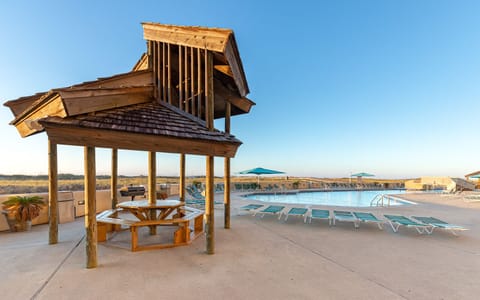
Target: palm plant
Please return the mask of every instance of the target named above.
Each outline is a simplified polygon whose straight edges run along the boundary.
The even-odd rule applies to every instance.
[[[19,231],[28,230],[31,224],[31,220],[39,216],[42,209],[45,205],[43,201],[42,197],[36,196],[13,196],[8,198],[8,200],[3,203],[4,214],[6,215],[9,224],[12,231]]]

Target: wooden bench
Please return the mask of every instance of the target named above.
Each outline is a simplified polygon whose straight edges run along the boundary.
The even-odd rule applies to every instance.
[[[186,245],[190,243],[204,232],[203,220],[204,212],[195,208],[187,207],[183,207],[177,215],[170,219],[150,220],[139,221],[123,219],[117,217],[118,213],[122,211],[122,209],[112,209],[104,211],[96,216],[98,232],[97,238],[99,242],[106,241],[107,232],[111,231],[116,229],[108,228],[108,224],[115,225],[124,225],[129,227],[131,232],[131,251],[136,251],[152,249],[158,249]],[[138,228],[147,226],[178,226],[178,229],[174,232],[173,243],[167,244],[139,245],[138,242]]]
[[[204,212],[195,208],[187,207],[182,207],[181,212],[182,216],[175,216],[171,219],[152,220],[138,221],[131,225],[132,241],[131,250],[136,251],[152,249],[157,249],[180,246],[188,244],[204,232],[203,221]],[[174,232],[173,243],[169,244],[142,245],[138,245],[138,227],[143,227],[146,226],[178,226],[178,229]]]
[[[122,209],[110,209],[97,214],[96,218],[97,222],[97,241],[101,242],[106,241],[107,236],[107,232],[115,231],[118,230],[121,225],[127,226],[129,227],[137,221],[127,219],[117,218],[118,213],[122,211]],[[116,225],[115,227],[111,226],[109,228],[108,224],[112,225]]]

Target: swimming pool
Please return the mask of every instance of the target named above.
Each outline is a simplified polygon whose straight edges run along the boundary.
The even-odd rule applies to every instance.
[[[266,202],[272,202],[292,204],[323,205],[357,207],[369,207],[373,199],[378,195],[385,195],[404,194],[406,190],[371,190],[367,191],[304,191],[294,192],[260,193],[256,193],[245,195],[244,198]],[[396,205],[415,204],[411,202],[392,197],[390,203],[391,206]]]

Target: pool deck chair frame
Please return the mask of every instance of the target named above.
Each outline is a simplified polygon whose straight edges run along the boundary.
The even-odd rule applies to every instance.
[[[285,214],[285,221],[287,221],[289,216],[302,216],[305,224],[306,222],[308,210],[307,208],[298,208],[292,207],[294,208],[290,208],[290,210],[286,213]]]
[[[263,218],[265,214],[268,214],[279,215],[278,219],[280,219],[282,215],[282,211],[284,210],[285,206],[271,205],[266,208],[262,210],[258,211],[258,210],[255,212],[253,216],[256,216],[257,214],[261,214],[261,218]]]
[[[383,228],[383,224],[384,222],[371,213],[367,212],[353,212],[354,216],[360,221],[358,222],[372,223],[376,223],[380,230],[384,229]]]
[[[345,222],[352,222],[355,228],[359,228],[358,219],[354,216],[352,212],[348,211],[342,211],[334,210],[333,213],[333,223],[334,227],[336,225],[336,221]]]
[[[433,230],[433,226],[427,224],[416,222],[404,216],[396,215],[384,215],[390,225],[395,233],[399,231],[398,230],[400,226],[411,227],[415,228],[419,234],[428,233],[426,234],[431,234],[432,230]]]
[[[309,224],[310,223],[312,222],[312,219],[325,219],[329,221],[329,225],[331,225],[331,221],[330,214],[329,210],[317,209],[311,209],[310,218]]]
[[[265,205],[257,204],[251,204],[238,208],[241,210],[249,211],[256,210],[264,206]]]
[[[433,217],[432,217],[411,216],[422,223],[432,226],[430,233],[432,233],[435,228],[444,229],[442,230],[450,231],[453,235],[458,236],[457,231],[464,231],[469,229],[459,225],[454,225],[438,219]]]

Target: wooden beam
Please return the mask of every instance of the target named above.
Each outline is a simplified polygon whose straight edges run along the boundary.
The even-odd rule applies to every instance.
[[[191,114],[195,116],[196,116],[197,112],[196,111],[196,106],[195,87],[196,82],[195,73],[195,57],[194,53],[195,53],[194,48],[190,48],[190,63],[191,61],[190,70],[191,70],[190,77],[191,78],[190,82],[191,92],[190,91],[191,99]]]
[[[58,175],[57,145],[49,139],[48,142],[49,173],[49,200],[48,204],[49,212],[49,244],[58,244]]]
[[[224,158],[224,228],[229,230],[230,226],[230,187],[231,182],[230,177],[231,172],[230,165],[230,158]],[[229,102],[226,102],[225,113],[225,132],[229,135],[231,128],[230,129],[231,124],[230,120],[231,114],[231,106]]]
[[[162,63],[162,89],[163,95],[162,100],[166,102],[167,100],[167,94],[166,75],[166,47],[165,43],[162,43],[162,59],[161,57]]]
[[[147,58],[148,64],[148,69],[153,70],[153,43],[155,42],[147,40],[147,54],[148,60]],[[154,72],[151,73],[152,77],[152,82],[154,82]]]
[[[194,27],[176,26],[159,24],[143,23],[144,35],[144,40],[155,40],[184,46],[195,47],[201,47],[213,51],[220,52],[224,52],[229,37],[232,31],[227,29]]]
[[[143,53],[141,57],[137,62],[132,69],[132,71],[137,71],[144,70],[148,69],[148,57],[146,53]]]
[[[233,74],[230,67],[228,66],[230,65],[215,65],[214,68],[219,71],[233,78]]]
[[[141,86],[137,87],[129,87],[106,89],[92,89],[64,91],[60,91],[59,93],[64,104],[66,113],[65,116],[71,116],[104,110],[114,108],[136,104],[150,102],[152,97],[154,88],[151,86]]]
[[[178,46],[179,50],[178,60],[179,66],[178,65],[179,75],[179,81],[178,85],[179,91],[179,107],[182,111],[184,109],[183,106],[183,86],[182,81],[183,83],[183,75],[182,70],[183,72],[182,63],[182,46]]]
[[[30,96],[22,97],[15,100],[11,100],[4,103],[4,107],[5,106],[9,107],[15,118],[21,114],[22,113],[36,101],[42,97],[47,92],[43,92]]]
[[[214,254],[215,250],[214,231],[214,156],[206,156],[206,181],[205,210],[206,244],[206,254]]]
[[[214,242],[214,169],[214,156],[207,156],[206,161],[206,201],[205,208],[206,230],[206,243],[207,241],[206,252],[209,254],[214,254],[215,245]],[[213,57],[211,52],[205,49],[205,92],[206,96],[205,105],[206,114],[205,118],[207,127],[210,131],[214,131],[214,117],[213,119],[214,111],[214,101],[213,78]]]
[[[85,195],[85,207],[86,213],[85,217],[86,239],[86,253],[87,257],[86,268],[97,268],[97,234],[96,211],[96,181],[95,152],[95,148],[87,145],[84,149],[85,179],[84,177]]]
[[[148,200],[149,204],[155,204],[156,202],[156,152],[150,151],[148,153]]]
[[[101,78],[97,80],[76,85],[66,89],[69,90],[81,90],[89,88],[114,88],[127,87],[140,86],[153,85],[154,83],[152,70],[141,70],[120,74],[105,78]],[[64,88],[59,90],[65,90]]]
[[[201,114],[202,107],[202,73],[201,52],[200,48],[197,48],[197,93],[198,97],[197,102],[197,109],[196,116],[201,119],[202,113]]]
[[[224,54],[230,67],[233,77],[241,96],[244,97],[249,93],[248,82],[247,84],[246,78],[243,67],[233,34],[229,37],[229,41],[227,42]]]
[[[43,127],[36,123],[37,120],[46,116],[57,116],[63,118],[67,116],[65,108],[61,98],[58,94],[52,94],[48,96],[49,99],[42,105],[36,108],[37,109],[26,115],[14,123],[13,123],[22,137],[26,137],[32,134],[43,131]]]
[[[180,166],[179,185],[179,197],[180,201],[184,202],[185,200],[185,161],[186,157],[185,154],[180,154]]]
[[[187,47],[185,47],[184,56],[184,73],[185,71],[184,78],[184,95],[185,105],[184,110],[188,113],[190,113],[190,105],[188,100],[189,96],[188,80],[189,72],[188,68],[189,66],[189,59],[188,52],[189,48]]]
[[[163,94],[162,89],[163,88],[162,83],[163,82],[162,75],[162,59],[161,61],[162,55],[162,47],[160,42],[156,42],[156,66],[157,64],[156,71],[156,76],[157,98],[156,96],[157,101],[159,101],[163,100],[162,97]]]
[[[118,203],[117,189],[118,179],[118,149],[116,148],[112,148],[111,169],[111,203],[112,209],[115,209]]]
[[[153,41],[151,46],[152,68],[154,79],[153,77],[154,86],[153,97],[158,100],[158,61],[157,46],[158,42]]]
[[[205,50],[205,93],[206,97],[205,104],[205,119],[207,127],[210,131],[214,129],[214,105],[213,72],[213,56],[211,52]]]
[[[231,103],[229,102],[225,102],[225,133],[228,133],[228,135],[231,131]]]
[[[87,129],[79,127],[71,127],[64,124],[48,124],[44,123],[48,135],[56,144],[76,145],[80,146],[89,145],[97,147],[114,148],[145,151],[146,150],[171,153],[180,153],[202,155],[212,155],[222,157],[234,157],[237,150],[241,143],[223,142],[217,142],[213,140],[205,140],[169,137],[163,136],[142,134],[100,129]]]
[[[168,76],[168,84],[167,82],[168,88],[168,103],[171,104],[172,104],[172,100],[171,81],[172,81],[171,72],[172,67],[171,66],[171,49],[170,44],[167,44],[167,50]]]
[[[152,205],[156,203],[156,152],[150,151],[148,153],[148,203]],[[156,232],[156,226],[150,226],[150,234],[155,236]],[[151,219],[155,219],[156,218],[155,214],[156,214],[155,210],[151,210],[150,212],[151,216],[150,215]]]

